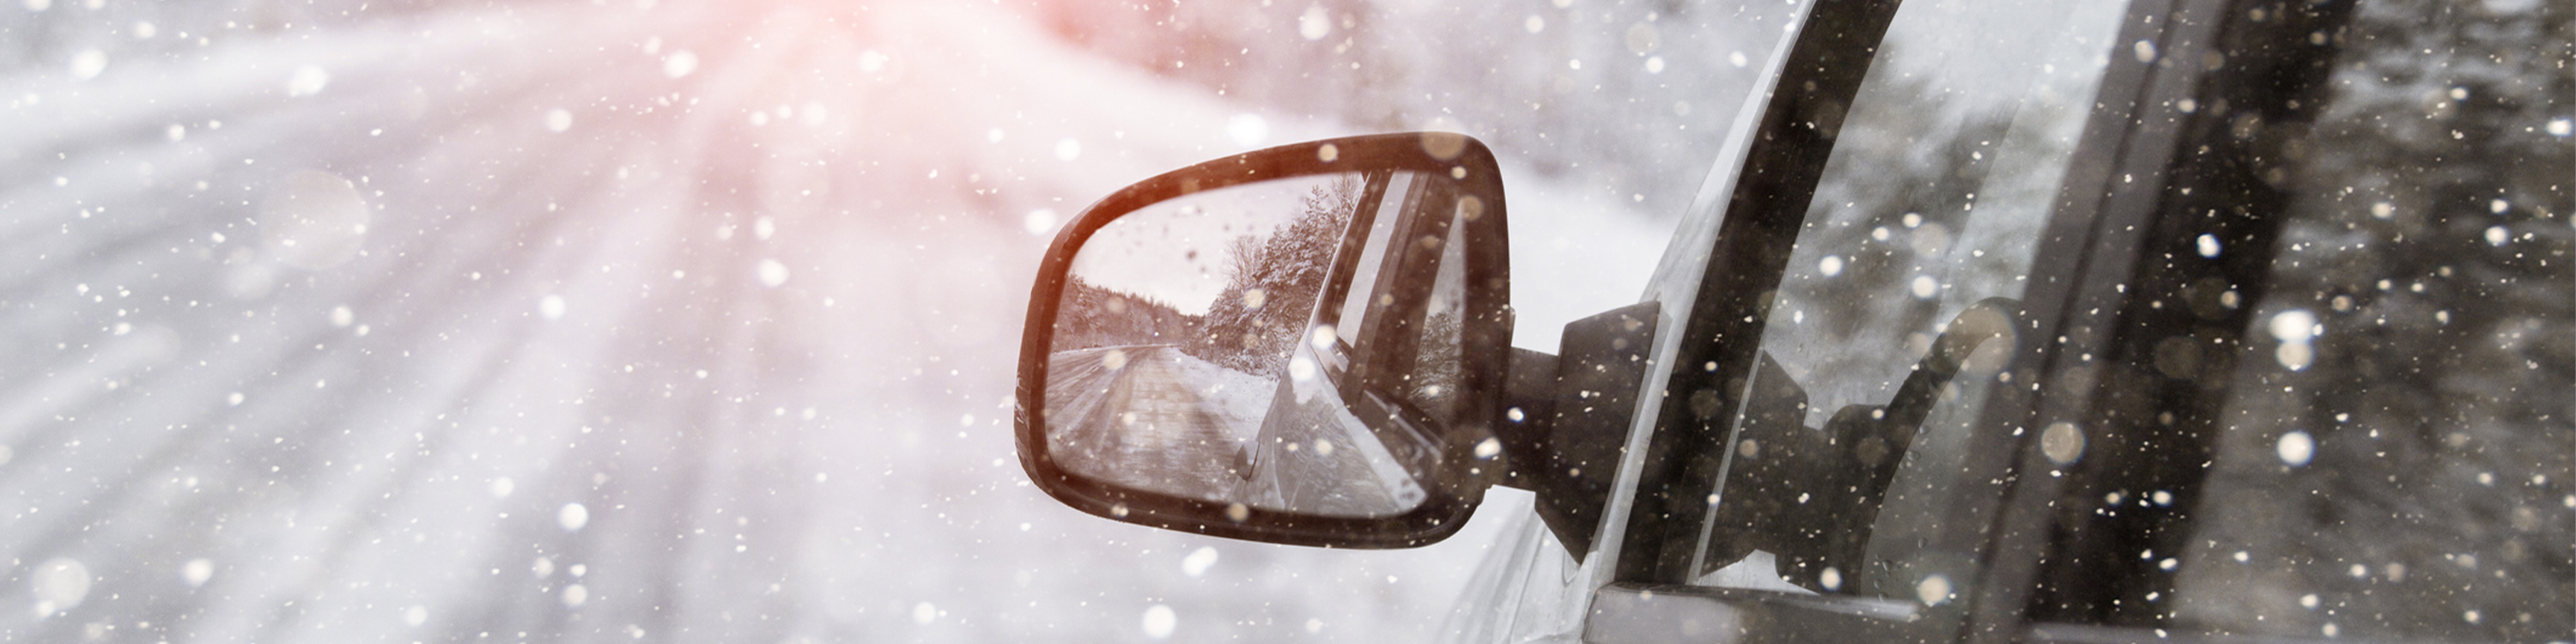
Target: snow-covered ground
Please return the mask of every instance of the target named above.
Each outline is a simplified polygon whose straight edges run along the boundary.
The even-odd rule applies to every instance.
[[[346,26],[189,34],[204,46],[19,69],[0,86],[0,414],[0,548],[12,562],[0,591],[0,639],[31,641],[719,641],[1413,641],[1427,638],[1513,507],[1483,514],[1450,542],[1414,551],[1362,552],[1253,545],[1117,524],[1062,508],[1029,486],[1012,457],[1009,402],[1029,278],[1056,226],[1094,198],[1153,173],[1243,149],[1363,130],[1276,114],[1077,51],[1009,13],[971,4],[617,3],[445,10]],[[1521,346],[1550,351],[1563,322],[1636,300],[1668,230],[1580,180],[1539,178],[1506,157]]]
[[[1258,434],[1261,422],[1268,414],[1272,400],[1278,389],[1276,380],[1221,367],[1199,358],[1175,351],[1170,353],[1173,368],[1190,381],[1203,397],[1210,402],[1210,411],[1222,419],[1222,424],[1238,443],[1251,441]]]

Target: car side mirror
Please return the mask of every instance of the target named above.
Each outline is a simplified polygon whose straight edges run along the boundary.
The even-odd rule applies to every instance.
[[[1024,336],[1016,424],[1018,453],[1030,477],[1049,495],[1084,512],[1126,522],[1255,541],[1362,548],[1411,547],[1439,541],[1458,529],[1499,472],[1500,443],[1491,439],[1504,389],[1510,328],[1503,186],[1492,154],[1474,138],[1452,133],[1408,133],[1344,138],[1288,145],[1219,159],[1147,179],[1084,209],[1058,236],[1040,267]]]

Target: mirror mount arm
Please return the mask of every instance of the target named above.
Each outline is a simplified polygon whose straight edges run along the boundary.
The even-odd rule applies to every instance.
[[[1503,416],[1495,423],[1496,437],[1502,446],[1503,466],[1495,484],[1535,492],[1543,488],[1542,477],[1547,459],[1549,431],[1553,424],[1555,405],[1558,359],[1556,355],[1513,347],[1507,361],[1506,387],[1501,407]]]
[[[1579,563],[1589,552],[1612,487],[1651,361],[1649,355],[1659,318],[1659,303],[1649,301],[1597,314],[1565,325],[1558,356],[1519,349],[1513,351],[1505,397],[1506,416],[1496,424],[1508,463],[1502,485],[1531,490],[1536,496],[1536,512]],[[1511,420],[1507,411],[1516,408],[1523,412],[1521,421]]]

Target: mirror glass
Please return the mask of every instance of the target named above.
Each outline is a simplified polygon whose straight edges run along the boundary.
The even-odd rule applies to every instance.
[[[1054,323],[1042,420],[1050,458],[1071,473],[1145,491],[1230,504],[1229,515],[1239,520],[1251,509],[1340,517],[1398,516],[1422,504],[1444,457],[1441,443],[1456,414],[1466,270],[1461,235],[1484,208],[1475,196],[1457,196],[1450,181],[1405,170],[1292,177],[1202,191],[1147,206],[1102,226],[1075,255]]]

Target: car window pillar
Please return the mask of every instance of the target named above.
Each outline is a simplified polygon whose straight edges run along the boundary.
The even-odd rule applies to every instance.
[[[1658,410],[1657,431],[1648,439],[1625,517],[1614,512],[1605,519],[1623,522],[1613,581],[1641,583],[1686,582],[1696,549],[1698,530],[1709,507],[1705,499],[1722,463],[1693,455],[1713,454],[1740,406],[1762,326],[1760,308],[1776,287],[1845,115],[1899,3],[1867,0],[1821,0],[1814,5],[1787,56],[1726,203],[1716,239],[1680,336],[1681,350],[1666,364],[1670,370]]]

